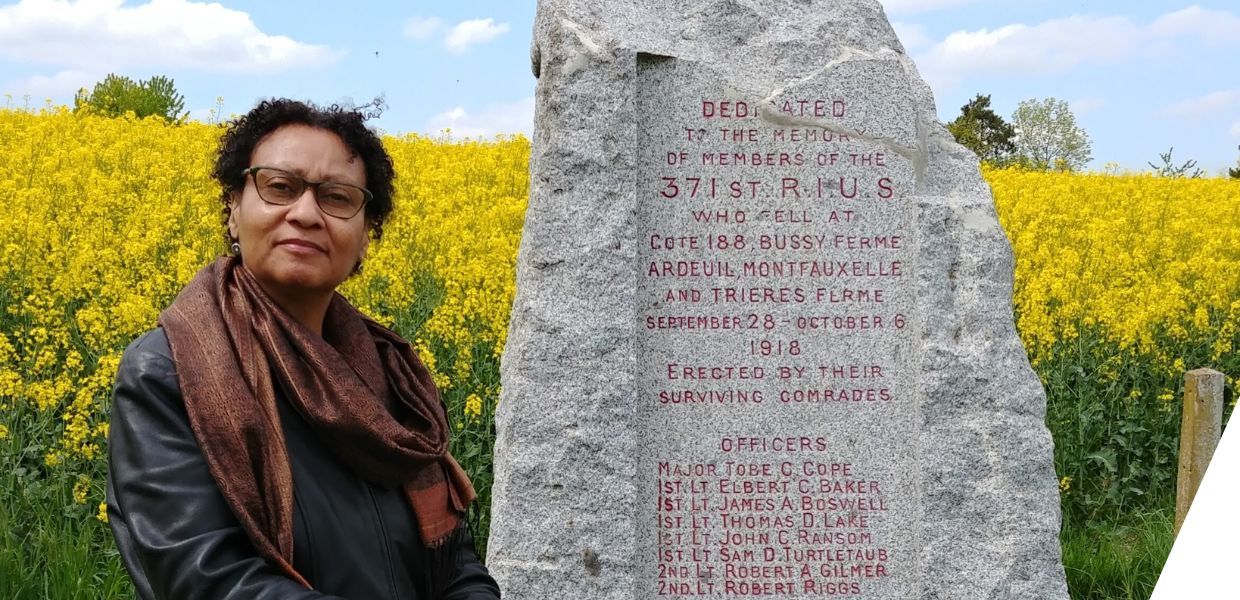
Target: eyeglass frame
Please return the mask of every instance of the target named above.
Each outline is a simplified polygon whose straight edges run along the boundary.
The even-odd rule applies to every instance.
[[[315,181],[309,180],[293,172],[276,167],[258,165],[243,169],[241,173],[243,178],[248,176],[254,180],[256,193],[263,202],[277,206],[288,206],[294,203],[308,189],[313,189],[316,207],[324,215],[343,220],[351,219],[361,212],[374,197],[371,191],[363,187],[352,184],[334,181]],[[254,176],[256,172],[263,169],[273,170],[290,176],[302,182],[302,191],[293,200],[285,204],[271,201],[263,197],[257,180]],[[363,200],[356,211],[347,217],[342,217],[326,212],[320,203],[318,190],[319,186],[325,184],[345,186],[357,189],[363,192]]]

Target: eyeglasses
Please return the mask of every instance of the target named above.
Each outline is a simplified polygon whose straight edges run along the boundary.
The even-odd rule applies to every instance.
[[[293,173],[273,167],[255,166],[243,170],[242,176],[252,175],[259,197],[265,202],[275,205],[288,205],[294,203],[304,192],[307,187],[314,188],[316,202],[323,213],[341,219],[349,219],[356,215],[373,196],[369,190],[350,184],[326,181],[315,182],[307,180]]]

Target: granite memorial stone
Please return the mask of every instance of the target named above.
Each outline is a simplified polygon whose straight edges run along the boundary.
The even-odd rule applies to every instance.
[[[497,429],[489,566],[511,599],[650,599],[662,596],[907,599],[1067,599],[1058,541],[1059,507],[1043,391],[1014,330],[1011,303],[1013,258],[976,159],[938,123],[931,95],[875,0],[721,0],[673,2],[542,0],[536,17],[533,63],[538,85],[530,200],[520,253]]]

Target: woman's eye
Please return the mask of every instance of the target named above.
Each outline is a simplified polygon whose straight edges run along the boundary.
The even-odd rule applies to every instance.
[[[266,186],[270,189],[279,192],[288,192],[294,189],[290,181],[278,179],[268,180]]]
[[[342,191],[330,190],[326,190],[323,194],[323,200],[334,204],[345,205],[351,204],[351,200],[348,194]]]

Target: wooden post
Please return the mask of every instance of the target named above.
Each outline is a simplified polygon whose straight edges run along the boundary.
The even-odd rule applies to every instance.
[[[1220,438],[1223,407],[1224,376],[1220,372],[1204,368],[1186,372],[1185,379],[1176,499],[1175,532],[1177,536]]]

